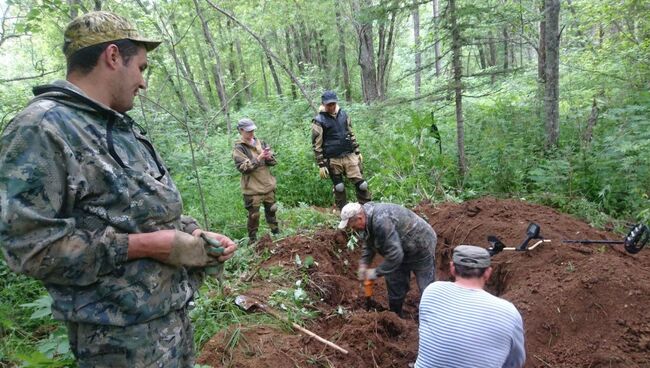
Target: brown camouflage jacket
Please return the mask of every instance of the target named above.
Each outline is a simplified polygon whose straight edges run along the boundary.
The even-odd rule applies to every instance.
[[[267,144],[256,137],[254,146],[238,138],[235,143],[232,155],[237,170],[242,174],[240,182],[240,186],[243,194],[248,195],[256,195],[268,193],[276,189],[276,180],[269,170],[269,166],[274,166],[277,162],[274,155],[269,159],[258,161],[257,158]]]

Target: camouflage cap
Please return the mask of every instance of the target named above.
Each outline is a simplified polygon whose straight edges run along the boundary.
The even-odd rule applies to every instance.
[[[128,20],[116,14],[105,11],[95,11],[87,13],[76,18],[68,24],[64,33],[64,43],[63,50],[67,60],[77,51],[86,47],[117,40],[126,39],[142,43],[149,52],[154,49],[162,42],[143,37]]]

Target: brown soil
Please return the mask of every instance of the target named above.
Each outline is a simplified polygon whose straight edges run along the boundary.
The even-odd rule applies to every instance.
[[[527,367],[650,367],[650,313],[646,310],[650,303],[650,252],[646,249],[635,255],[627,254],[621,246],[573,245],[562,243],[561,239],[605,239],[620,240],[621,236],[594,228],[583,222],[549,208],[520,201],[483,198],[461,204],[448,203],[436,206],[424,203],[413,209],[432,225],[440,237],[436,251],[438,280],[449,280],[449,260],[453,245],[472,244],[487,247],[486,236],[496,234],[507,246],[517,246],[523,241],[528,224],[533,221],[541,226],[541,236],[552,241],[527,252],[505,251],[493,257],[493,276],[488,286],[489,291],[514,303],[523,316],[526,335]],[[354,275],[361,250],[348,251],[346,234],[325,228],[309,236],[297,236],[273,243],[267,238],[259,246],[273,248],[274,254],[262,267],[281,265],[289,269],[295,268],[295,254],[303,258],[310,254],[318,264],[310,270],[310,290],[322,317],[306,322],[305,327],[349,351],[346,355],[302,334],[273,326],[238,326],[220,332],[203,347],[198,363],[218,367],[369,367],[406,367],[416,359],[418,346],[417,308],[419,297],[414,282],[405,306],[407,318],[403,320],[383,309],[387,306],[385,286],[382,280],[375,285],[374,303],[378,310],[366,311],[363,292]],[[267,282],[256,277],[249,293],[263,298],[271,293]],[[232,348],[227,344],[235,329],[239,329],[239,342]],[[334,312],[339,306],[345,309],[343,316]]]

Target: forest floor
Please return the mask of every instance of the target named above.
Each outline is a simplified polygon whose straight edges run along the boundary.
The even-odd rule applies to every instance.
[[[626,254],[622,246],[583,245],[562,243],[561,239],[601,239],[622,240],[620,235],[596,229],[581,221],[547,207],[516,200],[501,200],[488,197],[460,204],[448,203],[436,206],[424,202],[413,210],[427,220],[437,232],[436,267],[437,280],[450,280],[448,264],[454,244],[470,244],[487,247],[487,235],[496,235],[509,247],[522,243],[529,223],[534,222],[541,226],[541,236],[552,241],[527,252],[504,251],[492,257],[494,272],[487,288],[490,292],[512,302],[522,314],[526,337],[527,367],[650,367],[650,251],[646,249],[635,255]],[[348,251],[346,233],[324,228],[309,236],[296,236],[273,242],[267,237],[257,247],[269,247],[275,252],[261,267],[280,265],[288,269],[297,267],[294,261],[295,254],[312,256],[317,264],[309,269],[310,293],[321,299],[314,305],[320,312],[318,318],[306,322],[305,327],[349,351],[346,355],[302,334],[270,325],[232,326],[240,330],[239,344],[228,344],[231,331],[223,330],[204,345],[197,363],[218,367],[359,367],[406,367],[416,359],[418,347],[418,292],[413,281],[405,306],[406,319],[401,319],[391,312],[382,309],[366,311],[363,291],[355,276],[360,250]],[[266,280],[254,279],[247,293],[265,300],[274,289]],[[387,308],[385,285],[381,279],[375,286],[374,301]],[[340,306],[347,312],[335,313]]]

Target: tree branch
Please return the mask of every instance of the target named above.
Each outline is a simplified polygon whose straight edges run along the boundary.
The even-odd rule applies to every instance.
[[[62,68],[58,68],[58,69],[51,71],[47,72],[43,71],[40,75],[29,76],[25,77],[19,77],[7,79],[0,79],[0,83],[7,83],[25,80],[40,78],[46,75],[56,73],[62,70]]]
[[[263,40],[248,27],[232,15],[219,7],[210,0],[205,0],[209,5],[219,12],[223,14],[245,30],[248,33],[258,42],[263,49],[267,56],[273,58],[282,68],[289,76],[295,85],[300,89],[301,93],[307,101],[314,112],[317,112],[318,110],[311,99],[307,94],[303,86],[293,74],[286,66],[282,60],[276,55],[270,49]]]

